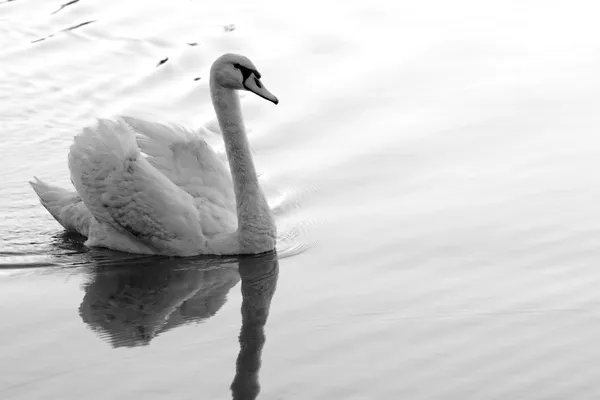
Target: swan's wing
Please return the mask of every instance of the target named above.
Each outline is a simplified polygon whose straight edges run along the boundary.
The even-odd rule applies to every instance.
[[[142,152],[147,156],[147,160],[178,186],[194,197],[200,208],[217,208],[229,210],[235,214],[235,200],[231,176],[223,159],[209,146],[200,133],[189,131],[180,126],[159,124],[128,117],[122,117],[137,133],[137,143]]]
[[[96,129],[87,128],[76,137],[69,154],[69,164],[72,182],[84,203],[97,220],[112,227],[121,233],[128,234],[149,247],[159,254],[188,255],[197,254],[207,247],[207,243],[192,196],[174,183],[142,157],[135,140],[135,133],[122,121],[100,120]]]

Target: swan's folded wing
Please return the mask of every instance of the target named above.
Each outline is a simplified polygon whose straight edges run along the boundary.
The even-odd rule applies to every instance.
[[[180,126],[159,124],[128,117],[122,117],[135,131],[137,143],[142,152],[146,155],[149,162],[171,180],[205,206],[224,209],[235,213],[235,200],[231,176],[225,162],[207,143],[199,133],[191,132]]]
[[[85,128],[83,133],[76,137],[69,154],[69,164],[73,184],[87,207],[97,220],[114,227],[117,231],[131,235],[160,254],[185,255],[197,254],[206,244],[193,198],[150,164],[140,153],[135,141],[135,135],[127,125],[121,121],[116,122],[101,120],[96,129]]]

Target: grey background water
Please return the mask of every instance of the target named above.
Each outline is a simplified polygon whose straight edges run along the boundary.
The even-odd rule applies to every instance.
[[[524,1],[384,2],[273,2],[123,1],[80,0],[61,8],[61,1],[18,0],[0,3],[0,319],[0,397],[8,399],[231,398],[230,384],[239,398],[255,396],[259,380],[263,399],[594,399],[600,395],[600,351],[595,342],[600,330],[600,280],[599,141],[600,43],[595,6],[592,2]],[[33,175],[66,187],[70,186],[66,158],[73,135],[99,117],[123,114],[199,127],[215,127],[205,77],[212,61],[226,50],[246,54],[258,65],[266,85],[282,100],[277,108],[249,95],[242,101],[255,157],[281,233],[279,258],[165,260],[83,248],[79,238],[66,235],[39,204],[27,182]]]

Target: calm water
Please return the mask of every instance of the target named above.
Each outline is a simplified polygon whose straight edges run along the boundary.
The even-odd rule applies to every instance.
[[[412,2],[362,1],[340,6],[335,2],[219,1],[78,1],[20,0],[0,3],[0,355],[0,399],[208,399],[253,398],[270,399],[592,399],[600,397],[600,207],[600,112],[600,30],[592,3],[540,1],[517,2],[437,1]],[[282,101],[276,107],[252,95],[242,100],[257,165],[281,233],[278,255],[234,259],[172,259],[142,257],[83,247],[80,238],[66,235],[40,204],[27,182],[34,176],[70,188],[66,157],[73,136],[96,118],[124,114],[196,127],[216,125],[208,97],[208,70],[215,57],[228,50],[248,55],[260,69],[265,84]]]

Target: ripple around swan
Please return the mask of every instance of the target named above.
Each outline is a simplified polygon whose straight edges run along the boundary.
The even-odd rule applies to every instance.
[[[290,186],[278,187],[277,182],[271,182],[268,176],[261,176],[262,181],[269,198],[269,204],[277,221],[278,229],[277,248],[280,257],[290,257],[301,253],[315,246],[318,242],[316,234],[317,221],[311,217],[307,205],[311,200],[318,190],[315,184],[303,188]]]
[[[284,226],[278,235],[277,247],[280,258],[285,258],[294,256],[302,253],[317,245],[319,240],[315,237],[315,221],[304,220],[306,221],[298,221],[294,223],[288,228]]]

